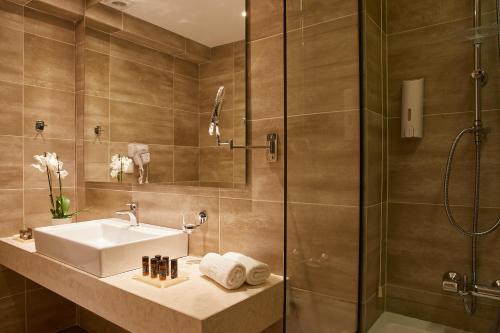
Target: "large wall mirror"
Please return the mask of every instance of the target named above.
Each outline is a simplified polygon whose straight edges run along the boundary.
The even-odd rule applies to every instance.
[[[97,182],[151,183],[201,186],[231,187],[245,182],[245,149],[231,151],[226,147],[217,146],[216,135],[209,135],[215,100],[220,87],[224,87],[224,95],[218,111],[219,129],[222,141],[232,139],[235,145],[245,145],[246,81],[245,0],[103,0],[88,1],[85,24],[81,32],[84,42],[79,44],[77,64],[79,64],[83,79],[79,81],[80,100],[83,110],[84,181]]]

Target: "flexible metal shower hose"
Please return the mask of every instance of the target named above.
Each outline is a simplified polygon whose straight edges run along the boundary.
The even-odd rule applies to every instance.
[[[459,231],[463,234],[470,237],[483,236],[492,232],[500,226],[500,217],[492,227],[484,231],[473,230],[472,232],[466,230],[457,223],[452,214],[449,204],[449,182],[452,164],[456,148],[463,135],[467,133],[473,133],[478,130],[473,127],[464,129],[457,135],[453,142],[448,156],[444,180],[444,203],[445,209],[449,222]],[[480,145],[476,143],[475,162],[475,177],[474,200],[474,226],[477,226],[477,222],[479,211],[479,199],[480,165]]]

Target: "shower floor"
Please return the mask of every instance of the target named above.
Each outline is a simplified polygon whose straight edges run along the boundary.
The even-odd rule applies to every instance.
[[[384,312],[369,330],[368,333],[469,333],[465,331],[434,323],[405,316],[389,312]]]

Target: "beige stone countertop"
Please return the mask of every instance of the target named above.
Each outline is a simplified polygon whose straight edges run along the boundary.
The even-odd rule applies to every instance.
[[[104,278],[99,278],[36,252],[34,243],[21,243],[9,237],[0,239],[0,263],[81,306],[132,332],[219,332],[259,332],[274,323],[282,317],[283,290],[283,278],[273,274],[265,284],[258,286],[250,286],[246,284],[234,291],[227,290],[198,273],[198,257],[186,257],[179,259],[179,275],[189,276],[189,280],[163,289],[132,279],[133,275],[140,274],[140,269]]]

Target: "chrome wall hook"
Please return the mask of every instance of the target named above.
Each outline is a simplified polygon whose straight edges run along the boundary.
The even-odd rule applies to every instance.
[[[49,126],[43,121],[45,120],[37,120],[35,123],[35,129],[37,133],[38,134],[42,134],[46,126],[47,127]]]
[[[207,222],[208,218],[208,215],[206,211],[202,211],[197,214],[195,214],[195,216],[197,215],[198,223],[195,224],[191,223],[185,223],[185,217],[183,213],[182,215],[183,224],[183,228],[182,228],[184,233],[191,234],[194,230],[202,225]]]

